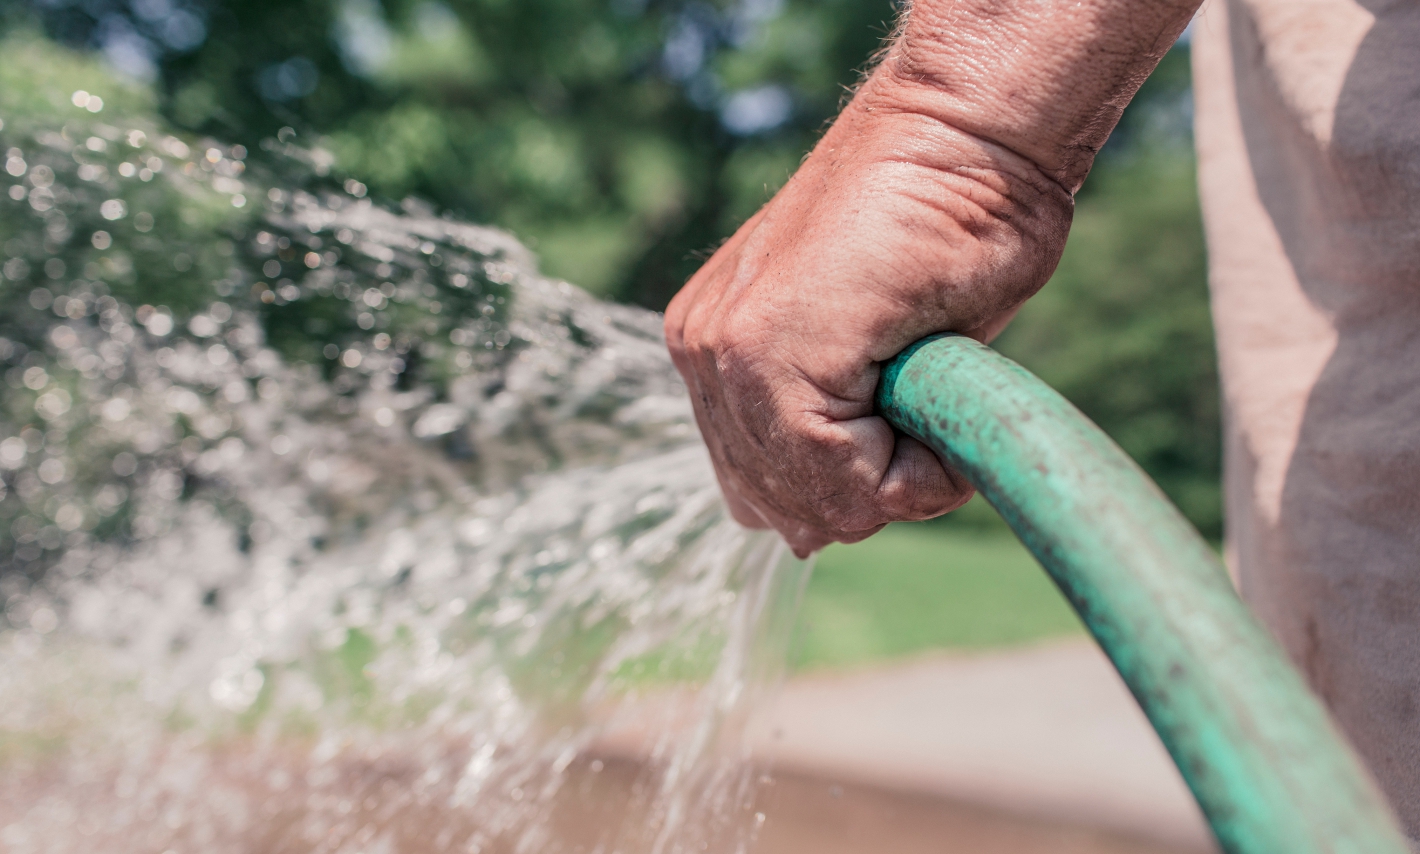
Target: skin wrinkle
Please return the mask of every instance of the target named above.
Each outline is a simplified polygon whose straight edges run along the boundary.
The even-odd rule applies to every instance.
[[[697,395],[697,418],[734,516],[747,525],[776,527],[800,556],[834,540],[855,542],[895,519],[927,518],[959,506],[973,491],[917,441],[901,436],[872,411],[879,362],[929,332],[959,331],[988,341],[1054,272],[1074,212],[1072,195],[1122,106],[1156,61],[1161,35],[1182,30],[1192,5],[1095,0],[1068,6],[1058,0],[998,3],[919,3],[874,70],[791,180],[704,265],[666,311],[666,337],[673,359]]]
[[[947,173],[973,168],[967,164],[954,163],[944,159],[931,143],[953,143],[964,138],[985,151],[995,150],[999,156],[992,161],[997,177],[1013,174],[1028,186],[1035,186],[1035,182],[1030,181],[1030,175],[1038,176],[1042,181],[1069,194],[1071,191],[1054,178],[1043,171],[1024,154],[1006,145],[934,116],[930,116],[904,102],[877,108],[884,113],[878,120],[885,121],[891,117],[900,117],[914,121],[918,125],[916,134],[900,138],[899,145],[913,147],[924,154],[935,154],[944,161],[934,166]],[[920,159],[907,158],[904,154],[904,161],[924,166]]]
[[[897,64],[900,76],[941,92],[943,113],[956,116],[958,127],[1000,143],[1041,164],[1069,190],[1077,188],[1118,114],[1190,18],[1196,3],[1125,3],[1114,0],[1075,4],[1058,15],[1015,15],[1015,28],[994,26],[1000,19],[1010,16],[1015,6],[980,7],[971,21],[948,27],[933,22],[941,14],[929,3],[920,9],[884,62]],[[1061,125],[1044,134],[1028,133],[1032,122]],[[1001,124],[1002,117],[1020,116],[1025,130]],[[1036,10],[1061,9],[1066,4],[1049,2],[1032,4]],[[1055,157],[1048,146],[1031,146],[1041,141],[1054,143]],[[1087,19],[1072,25],[1071,12]],[[992,87],[975,81],[1005,81]],[[1089,73],[1090,67],[1104,65],[1103,72]],[[1081,102],[1094,109],[1069,109]],[[1027,45],[1044,45],[1027,54]]]

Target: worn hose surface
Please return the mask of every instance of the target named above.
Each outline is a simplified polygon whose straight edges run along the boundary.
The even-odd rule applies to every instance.
[[[1237,596],[1214,551],[1130,458],[1077,409],[1028,371],[974,340],[949,334],[920,341],[886,364],[877,397],[881,413],[900,430],[922,440],[963,473],[1001,514],[1059,586],[1117,668],[1169,750],[1226,852],[1247,854],[1409,854],[1409,848],[1381,796],[1316,699],[1281,651]]]

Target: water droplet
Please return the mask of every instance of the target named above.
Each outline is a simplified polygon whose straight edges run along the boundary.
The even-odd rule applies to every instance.
[[[21,281],[30,275],[30,264],[24,258],[11,258],[0,269],[4,276],[12,281]],[[31,297],[32,305],[36,297],[32,292]],[[41,295],[40,299],[45,298]],[[35,307],[42,308],[40,305]]]
[[[149,333],[157,337],[167,336],[173,330],[173,320],[171,315],[164,311],[154,311],[142,322]]]
[[[131,409],[129,402],[125,399],[120,397],[115,397],[105,401],[101,409],[101,414],[107,420],[113,422],[120,422],[124,420],[129,416]]]
[[[23,439],[12,436],[0,441],[0,468],[11,469],[17,469],[22,465],[28,450]]]
[[[37,473],[41,481],[47,484],[54,485],[64,481],[68,472],[63,461],[55,458],[50,458],[45,460],[39,465]]]
[[[82,508],[74,504],[70,503],[61,506],[54,516],[56,525],[62,530],[69,532],[75,531],[81,527],[84,521],[84,514]]]
[[[37,634],[44,635],[54,630],[58,624],[58,619],[54,611],[47,607],[40,607],[33,612],[30,618],[30,626]],[[62,516],[66,511],[75,510],[79,513],[79,520],[72,527],[68,527],[61,521],[57,521],[62,530],[75,530],[82,521],[82,511],[78,511],[71,505],[66,505],[59,511]]]
[[[134,454],[125,451],[117,454],[113,459],[111,467],[115,474],[124,477],[133,475],[137,470],[137,460]]]
[[[119,180],[165,168],[150,150],[126,150],[107,165],[119,191],[74,183],[78,163],[40,148],[27,157],[26,175],[43,161],[60,173],[44,203],[71,219],[77,238],[53,251],[66,262],[59,296],[32,286],[58,268],[40,250],[58,216],[21,216],[35,238],[0,255],[23,263],[14,309],[38,312],[35,360],[0,339],[12,389],[32,366],[46,372],[40,389],[11,391],[18,407],[61,390],[74,398],[62,414],[58,394],[41,405],[57,418],[0,442],[9,506],[34,505],[13,551],[16,562],[82,560],[99,548],[124,554],[111,567],[133,580],[124,599],[177,588],[183,596],[125,605],[96,597],[96,653],[111,636],[153,652],[132,682],[138,703],[107,705],[104,685],[75,687],[73,701],[96,709],[75,728],[87,737],[145,728],[167,739],[163,713],[181,705],[199,717],[191,742],[195,756],[210,748],[202,733],[230,730],[231,710],[276,726],[292,711],[318,728],[309,748],[295,743],[288,767],[262,766],[279,751],[257,752],[247,781],[258,795],[290,786],[294,810],[310,807],[306,784],[321,787],[319,812],[382,810],[409,792],[342,790],[344,768],[363,742],[346,738],[365,714],[393,715],[415,693],[439,693],[483,722],[467,771],[434,761],[419,782],[441,804],[468,791],[468,810],[510,807],[515,778],[528,814],[546,807],[541,747],[586,743],[576,721],[557,735],[525,730],[543,702],[462,639],[483,639],[492,605],[510,604],[502,630],[519,643],[581,625],[558,601],[595,602],[603,619],[660,632],[665,621],[645,608],[675,601],[681,570],[664,573],[687,529],[637,527],[632,550],[624,526],[650,485],[671,484],[680,491],[666,501],[742,543],[744,534],[717,520],[709,471],[676,458],[634,459],[646,435],[692,448],[695,436],[682,412],[664,427],[639,420],[630,432],[600,407],[591,419],[554,401],[608,396],[613,408],[679,396],[668,362],[630,370],[630,340],[619,363],[599,356],[622,338],[589,348],[568,335],[561,318],[604,313],[579,290],[546,286],[500,235],[422,213],[401,214],[343,196],[268,187],[264,163],[243,175],[248,212],[234,216],[223,202],[236,150],[205,142],[190,154],[210,164],[209,146],[222,153],[210,175],[137,187]],[[211,804],[180,796],[180,806],[132,810],[158,852],[211,815]],[[282,639],[306,637],[315,656],[355,654],[359,696],[328,694]],[[308,298],[324,323],[295,329],[299,342],[333,360],[317,366],[289,364],[267,322],[305,321],[301,310],[263,311],[263,304]],[[110,790],[127,803],[162,803],[169,786],[142,756]],[[189,191],[253,237],[236,240],[182,218]],[[99,257],[86,243],[107,194],[127,207],[101,240],[111,251]],[[570,453],[553,467],[527,438],[527,418],[552,418],[546,441]],[[628,454],[631,465],[583,468],[582,448]],[[535,472],[550,494],[520,492],[522,472]],[[562,681],[580,664],[546,661],[548,678]],[[385,562],[395,527],[405,531],[409,547]],[[710,594],[694,605],[722,615],[732,609]],[[639,346],[654,339],[654,317],[632,333]],[[531,756],[535,772],[511,779],[505,772]],[[487,849],[491,841],[459,839],[448,850]],[[64,633],[81,615],[53,605]],[[136,291],[175,308],[124,302]],[[203,275],[174,276],[181,254]],[[480,345],[514,344],[517,329],[517,353],[486,353]],[[484,263],[509,286],[484,288]],[[438,739],[414,722],[410,745]],[[397,621],[410,627],[410,641],[390,643]],[[112,148],[123,143],[125,131],[103,131]],[[751,813],[738,803],[733,816],[747,824]],[[481,468],[508,470],[485,483]],[[117,720],[90,722],[111,707]],[[109,543],[111,526],[129,540]],[[44,490],[37,503],[20,490]],[[205,590],[223,592],[203,607]],[[443,315],[429,327],[436,300]]]
[[[162,149],[171,156],[178,159],[185,160],[190,156],[190,149],[188,145],[175,137],[169,136],[163,139],[161,143]],[[149,162],[150,167],[156,158],[152,158]]]
[[[37,366],[26,369],[23,373],[23,382],[26,387],[33,390],[38,390],[43,388],[49,383],[49,376],[46,370]]]

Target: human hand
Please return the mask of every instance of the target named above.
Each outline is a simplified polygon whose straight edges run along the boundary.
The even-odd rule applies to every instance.
[[[864,539],[890,521],[927,518],[948,511],[968,499],[972,488],[924,447],[872,414],[879,364],[924,335],[953,330],[985,341],[1001,330],[1022,302],[1046,282],[1063,251],[1077,190],[1126,104],[1190,20],[1200,0],[918,0],[882,62],[787,185],[719,250],[670,304],[666,318],[667,346],[689,386],[697,418],[734,517],[746,525],[777,528],[801,557],[831,542]]]
[[[863,540],[890,521],[930,518],[955,508],[970,498],[973,488],[918,441],[897,433],[872,410],[880,363],[927,334],[953,330],[985,341],[1001,330],[1021,303],[1043,285],[1060,259],[1073,208],[1071,192],[1025,157],[952,126],[916,107],[917,88],[881,70],[868,81],[788,184],[705,264],[670,304],[666,318],[667,345],[686,383],[733,517],[746,526],[776,528],[801,558],[831,542]]]

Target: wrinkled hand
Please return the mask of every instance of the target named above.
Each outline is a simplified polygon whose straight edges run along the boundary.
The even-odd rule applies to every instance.
[[[801,558],[833,541],[860,541],[891,521],[931,518],[962,505],[973,493],[970,485],[922,444],[895,431],[873,411],[880,363],[927,334],[952,330],[986,341],[1004,327],[1021,303],[1042,286],[1060,259],[1073,208],[1071,194],[1022,155],[962,131],[918,105],[922,87],[880,71],[871,77],[787,185],[707,262],[669,305],[665,327],[671,355],[689,387],[699,424],[732,514],[745,526],[776,528]]]

